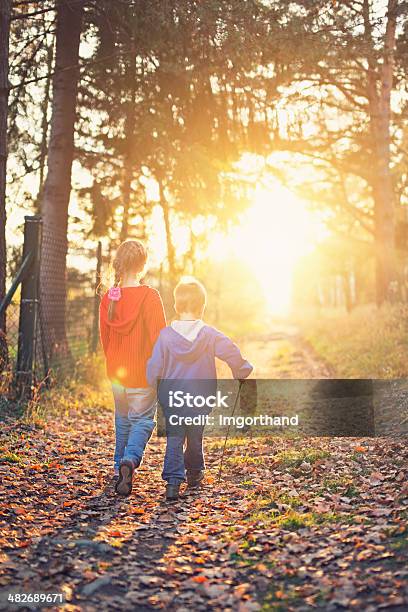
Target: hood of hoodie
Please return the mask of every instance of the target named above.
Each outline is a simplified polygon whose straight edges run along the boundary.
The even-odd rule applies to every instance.
[[[117,333],[124,335],[130,334],[142,310],[142,306],[151,288],[145,284],[133,287],[125,287],[121,288],[121,298],[116,302],[114,318],[110,322],[108,317],[109,301],[107,292],[103,297],[101,303],[101,317],[106,324]]]
[[[170,353],[174,355],[177,359],[186,363],[191,363],[195,361],[208,351],[212,336],[211,336],[209,327],[204,325],[200,330],[194,340],[189,340],[171,327],[167,327],[162,332],[162,337]]]
[[[200,319],[195,320],[174,320],[170,326],[177,332],[188,340],[192,342],[194,341],[198,334],[205,325],[205,323]]]

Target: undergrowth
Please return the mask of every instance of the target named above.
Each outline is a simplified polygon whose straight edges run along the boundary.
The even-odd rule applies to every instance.
[[[372,304],[358,306],[349,313],[339,309],[326,309],[312,310],[296,317],[296,322],[302,335],[311,345],[319,357],[330,364],[334,369],[338,377],[351,378],[405,378],[408,372],[408,355],[406,348],[408,337],[408,307],[404,304],[385,304],[379,308]]]
[[[82,410],[100,410],[111,404],[111,396],[109,384],[105,375],[102,357],[100,355],[83,357],[77,361],[74,368],[68,375],[61,372],[54,373],[48,381],[40,381],[33,386],[31,399],[25,401],[11,397],[2,390],[0,398],[0,421],[21,419],[24,423],[42,427],[49,416],[65,415]]]

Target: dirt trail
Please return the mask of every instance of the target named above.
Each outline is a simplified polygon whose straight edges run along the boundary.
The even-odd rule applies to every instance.
[[[293,379],[328,378],[335,376],[334,370],[320,359],[309,345],[303,340],[295,326],[288,324],[281,324],[278,326],[274,325],[274,332],[268,335],[250,336],[243,340],[239,344],[242,354],[254,365],[253,378],[289,378]],[[222,363],[217,370],[219,377],[231,377],[227,367]]]
[[[129,499],[117,499],[109,483],[113,445],[112,410],[103,406],[99,412],[84,410],[50,422],[44,431],[25,424],[8,425],[2,430],[4,452],[12,439],[14,460],[0,464],[0,562],[0,610],[14,609],[6,595],[17,590],[27,593],[63,593],[66,600],[65,610],[174,610],[178,612],[216,610],[246,611],[259,610],[334,610],[346,609],[371,612],[390,609],[401,612],[408,608],[407,567],[408,451],[406,445],[394,440],[316,439],[296,440],[248,438],[232,440],[227,449],[222,482],[216,482],[222,444],[220,440],[207,440],[207,480],[200,493],[185,494],[179,502],[170,505],[163,502],[163,484],[160,477],[164,444],[154,436],[135,480],[134,491]],[[321,377],[330,374],[287,328],[267,338],[249,338],[244,344],[244,353],[257,364],[256,377]]]

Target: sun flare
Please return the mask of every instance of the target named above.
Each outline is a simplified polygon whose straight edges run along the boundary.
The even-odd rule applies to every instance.
[[[321,223],[308,208],[305,202],[276,181],[267,186],[260,186],[254,189],[253,203],[241,217],[240,223],[226,235],[219,233],[212,238],[209,253],[211,258],[221,260],[231,256],[249,266],[262,288],[269,312],[275,314],[284,314],[290,309],[291,303],[293,274],[298,261],[313,250],[324,232]]]

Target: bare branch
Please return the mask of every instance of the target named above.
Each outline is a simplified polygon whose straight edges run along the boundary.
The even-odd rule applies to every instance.
[[[34,16],[40,15],[53,11],[55,11],[55,7],[51,7],[49,8],[43,9],[29,13],[26,13],[12,14],[11,19],[11,21],[19,20],[29,18],[36,17]]]
[[[87,67],[101,63],[109,59],[125,56],[130,53],[134,53],[134,49],[133,47],[130,49],[126,49],[103,57],[96,60],[88,61],[79,63],[81,70],[85,70]],[[10,90],[16,89],[22,85],[26,85],[39,82],[55,74],[74,69],[78,67],[78,64],[74,65],[67,66],[62,69],[53,71],[50,76],[49,73],[45,75],[21,82],[17,84],[10,87]]]

